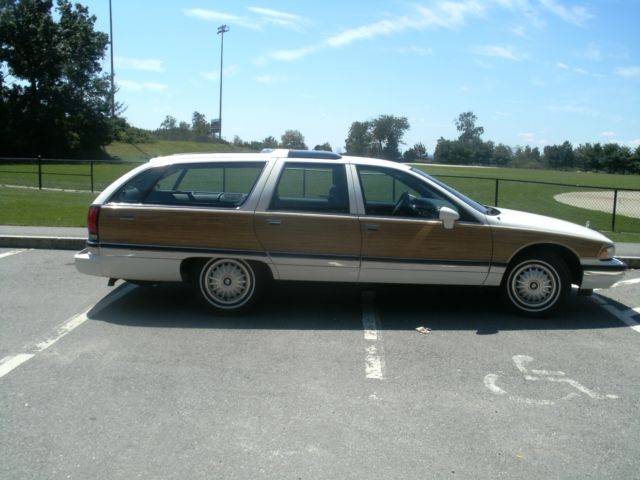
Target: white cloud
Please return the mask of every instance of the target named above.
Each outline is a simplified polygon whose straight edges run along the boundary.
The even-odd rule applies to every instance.
[[[474,48],[474,53],[485,56],[496,57],[509,60],[515,61],[519,61],[523,59],[523,55],[518,54],[512,47],[508,47],[492,45],[486,45]]]
[[[569,69],[569,67],[568,65],[561,62],[556,62],[556,67],[557,67],[561,69]]]
[[[640,77],[640,66],[631,66],[629,67],[623,67],[616,69],[615,73],[619,76],[627,78],[636,78]]]
[[[428,56],[433,55],[433,49],[429,47],[422,47],[411,45],[412,46],[397,49],[397,52],[401,54],[414,54],[420,56]]]
[[[615,132],[611,131],[604,131],[600,133],[600,136],[609,138],[614,137],[616,136]]]
[[[454,28],[464,23],[468,16],[481,15],[485,12],[485,7],[479,2],[471,0],[457,3],[449,1],[442,1],[438,3],[435,9],[419,6],[416,11],[416,15],[382,20],[374,23],[349,29],[325,39],[325,44],[335,48],[342,47],[359,40],[365,40],[385,35],[389,35],[402,32],[410,29],[415,30],[421,30],[435,27]]]
[[[219,81],[220,77],[220,69],[202,73],[201,76],[205,79],[211,81]],[[235,64],[224,68],[223,73],[224,77],[230,76],[236,73],[239,67]]]
[[[564,21],[579,26],[583,26],[588,20],[595,18],[588,10],[580,6],[566,7],[560,4],[555,0],[540,0],[540,2],[548,11],[562,19]]]
[[[301,16],[289,13],[261,7],[249,7],[248,10],[261,16],[264,21],[280,26],[292,28],[299,31],[301,24],[305,22]]]
[[[138,92],[147,91],[156,92],[160,92],[165,91],[168,87],[167,85],[158,83],[150,82],[140,82],[125,80],[118,80],[117,84],[123,91]]]
[[[163,60],[151,59],[142,59],[128,58],[116,56],[114,59],[117,69],[132,70],[160,72],[166,71],[162,61]]]
[[[304,48],[288,50],[277,50],[270,53],[269,57],[275,60],[284,61],[291,61],[298,60],[316,51],[318,47],[310,46]]]
[[[248,19],[234,15],[212,10],[193,8],[195,9],[184,10],[184,15],[206,21],[217,22],[226,22],[243,27],[256,30],[260,30],[261,26],[257,23]]]
[[[634,139],[626,142],[627,145],[631,147],[639,147],[640,145],[640,139]]]
[[[268,84],[279,83],[283,82],[287,80],[287,78],[283,76],[279,76],[275,75],[265,74],[266,75],[261,75],[255,78],[258,83]]]

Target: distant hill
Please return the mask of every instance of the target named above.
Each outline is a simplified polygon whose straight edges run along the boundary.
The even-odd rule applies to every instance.
[[[248,152],[251,150],[239,148],[232,145],[215,143],[202,142],[180,141],[159,140],[152,143],[129,143],[115,142],[105,147],[105,151],[108,156],[114,159],[125,161],[145,161],[153,157],[184,153],[221,153]]]

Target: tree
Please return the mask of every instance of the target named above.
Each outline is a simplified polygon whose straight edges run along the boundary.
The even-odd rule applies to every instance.
[[[108,35],[94,30],[95,16],[90,16],[87,8],[79,4],[72,5],[68,0],[57,0],[54,16],[52,0],[3,0],[0,4],[0,64],[4,64],[12,85],[10,89],[0,82],[2,103],[9,120],[0,125],[6,140],[7,129],[12,131],[9,141],[1,144],[2,153],[9,154],[32,155],[39,154],[60,156],[95,150],[111,140],[113,131],[110,115],[110,84],[106,75],[101,73],[101,64],[108,42]]]
[[[313,150],[316,151],[327,151],[332,152],[332,148],[330,144],[328,142],[324,142],[326,143],[320,144],[315,146]]]
[[[192,117],[191,129],[197,141],[198,140],[202,140],[209,136],[210,128],[209,124],[206,119],[205,115],[199,112],[194,111]]]
[[[262,148],[277,148],[278,146],[278,142],[276,138],[272,136],[268,136],[263,139],[261,143],[262,143]]]
[[[402,158],[399,148],[405,133],[410,127],[409,123],[406,117],[397,117],[390,115],[382,115],[373,121],[373,139],[379,146],[379,150],[382,158],[390,160],[398,161]]]
[[[303,135],[297,130],[286,130],[284,134],[281,137],[281,144],[282,148],[295,149],[303,149],[305,150],[309,147],[304,143],[305,139]]]
[[[357,121],[352,123],[346,140],[345,141],[345,150],[349,155],[364,156],[369,156],[371,153],[372,134],[370,130],[371,126],[371,122],[359,122]]]
[[[479,140],[481,135],[484,133],[484,127],[475,127],[475,122],[477,121],[477,117],[471,110],[460,114],[457,120],[455,120],[456,128],[460,133],[459,140],[465,142]]]
[[[424,161],[428,159],[428,155],[426,147],[422,142],[417,143],[411,148],[405,151],[403,155],[403,162],[415,162]]]
[[[405,133],[410,127],[406,117],[397,117],[390,115],[382,115],[373,120],[362,122],[353,122],[350,128],[349,134],[345,142],[345,150],[351,155],[369,156],[377,158],[383,158],[396,161],[401,160],[401,154],[399,148]]]

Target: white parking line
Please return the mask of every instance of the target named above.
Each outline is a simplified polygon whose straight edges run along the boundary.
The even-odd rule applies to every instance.
[[[0,379],[32,358],[37,354],[45,350],[88,320],[88,314],[92,311],[96,312],[107,307],[124,296],[136,287],[130,284],[125,284],[108,296],[103,299],[95,305],[91,307],[84,312],[74,316],[69,319],[62,324],[51,337],[43,341],[36,343],[29,353],[21,353],[16,355],[4,357],[0,362]]]
[[[640,307],[626,309],[622,311],[610,304],[602,297],[596,295],[591,297],[604,309],[609,313],[638,333],[640,333],[640,324],[636,320],[630,317],[640,314]]]
[[[11,251],[0,254],[0,259],[4,258],[21,253],[31,250],[32,249],[17,249]]]
[[[366,349],[365,364],[365,377],[369,379],[376,379],[380,380],[384,379],[385,362],[384,359],[384,350],[381,342],[382,338],[380,327],[379,316],[375,305],[373,292],[367,291],[362,293],[363,305],[363,311],[362,320],[364,332],[364,339],[369,343]]]
[[[636,284],[640,283],[640,278],[634,278],[636,279],[623,280],[613,284],[611,288],[616,287],[630,285]]]

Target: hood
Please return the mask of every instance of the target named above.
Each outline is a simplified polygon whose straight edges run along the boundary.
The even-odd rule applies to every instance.
[[[605,236],[598,232],[589,228],[570,222],[551,217],[503,208],[497,208],[501,213],[496,216],[487,216],[487,221],[491,225],[544,232],[588,239],[599,242],[613,244],[613,242]]]

